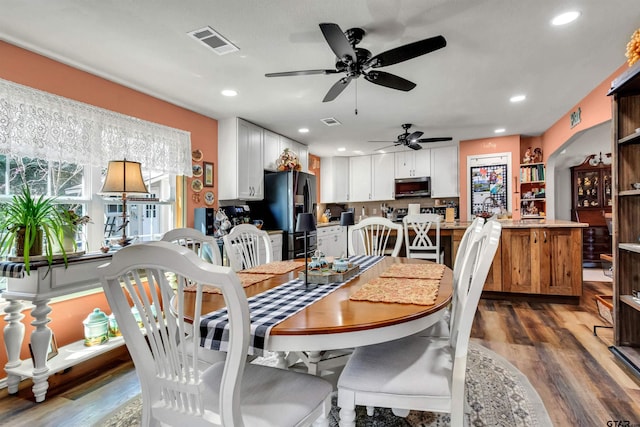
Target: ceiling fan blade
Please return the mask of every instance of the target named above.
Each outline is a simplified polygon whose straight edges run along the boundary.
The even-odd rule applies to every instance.
[[[410,143],[406,145],[413,150],[418,150],[422,149],[422,146],[420,144],[416,143]]]
[[[452,137],[435,137],[431,138],[422,138],[415,141],[415,142],[422,143],[434,142],[447,141],[451,141],[452,139]]]
[[[397,143],[390,145],[386,146],[376,149],[376,151],[385,150],[385,149],[395,147],[401,145],[401,143]]]
[[[410,142],[415,142],[422,136],[423,132],[419,131],[417,131],[412,133],[406,137],[406,140]]]
[[[338,58],[342,59],[348,56],[355,61],[356,57],[356,54],[348,39],[338,25],[333,23],[321,23],[319,26],[328,44]]]
[[[375,143],[396,143],[399,141],[385,140],[370,140],[366,142]]]
[[[265,77],[276,77],[293,76],[310,75],[314,75],[321,74],[326,75],[339,73],[339,71],[332,69],[319,69],[315,70],[307,70],[295,71],[283,72],[269,73],[265,74]]]
[[[382,71],[371,71],[364,75],[365,79],[375,84],[399,90],[406,91],[410,91],[417,85],[412,82],[398,76]]]
[[[354,77],[348,76],[349,77],[344,77],[337,81],[330,89],[324,97],[323,102],[328,102],[334,100],[348,85],[353,78]]]
[[[369,59],[365,65],[375,68],[387,66],[399,63],[434,51],[442,48],[446,46],[446,41],[444,37],[440,35],[439,36],[433,37],[398,47],[381,53]]]

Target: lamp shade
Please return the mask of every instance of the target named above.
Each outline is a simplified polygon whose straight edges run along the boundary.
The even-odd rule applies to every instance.
[[[354,215],[353,211],[346,211],[341,213],[340,221],[340,225],[343,226],[347,226],[354,225]]]
[[[312,213],[301,213],[297,215],[296,225],[295,232],[306,232],[316,230],[316,226],[314,217]]]
[[[109,161],[106,177],[101,192],[102,194],[113,193],[121,194],[124,193],[149,193],[142,176],[141,165],[139,162],[128,161],[124,160]]]

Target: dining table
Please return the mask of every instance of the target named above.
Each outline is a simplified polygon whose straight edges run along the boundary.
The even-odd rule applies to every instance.
[[[369,345],[395,340],[420,332],[440,320],[452,297],[453,287],[453,274],[450,268],[443,266],[443,272],[439,280],[437,295],[433,304],[426,305],[422,304],[350,300],[350,297],[366,284],[379,277],[394,264],[424,264],[432,261],[400,257],[383,256],[376,259],[356,276],[342,283],[334,283],[330,292],[270,327],[263,343],[264,351],[276,352],[278,356],[278,367],[287,368],[285,354],[303,352],[311,355],[311,359],[318,362],[323,352]],[[291,286],[304,289],[304,282],[299,279],[300,272],[304,272],[304,261],[300,260],[300,266],[284,274],[278,274],[244,288],[249,301],[282,286]],[[221,293],[203,292],[202,314],[224,311],[225,304]],[[196,292],[185,292],[185,306],[193,308]],[[206,332],[201,325],[202,336]],[[318,283],[317,287],[329,286]],[[310,367],[310,373],[315,373]]]

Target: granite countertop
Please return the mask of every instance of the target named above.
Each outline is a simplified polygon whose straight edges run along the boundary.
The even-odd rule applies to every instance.
[[[531,228],[584,228],[588,227],[588,223],[582,223],[563,220],[541,219],[527,219],[525,220],[498,220],[501,224],[503,228],[524,228],[522,229]],[[441,223],[441,229],[457,229],[466,228],[471,225],[471,221],[457,221],[453,223],[447,223],[445,222]]]

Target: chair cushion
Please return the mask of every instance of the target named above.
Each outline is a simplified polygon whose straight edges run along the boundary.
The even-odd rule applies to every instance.
[[[450,337],[450,321],[451,313],[449,309],[446,309],[441,319],[440,319],[434,324],[428,328],[416,334],[416,335],[426,337]]]
[[[295,426],[324,401],[333,389],[330,383],[323,379],[315,376],[276,368],[251,364],[246,364],[241,389],[241,412],[245,426],[267,427]],[[219,414],[219,388],[225,363],[217,363],[209,368],[202,376],[205,387],[205,393],[210,397],[205,404],[207,409]]]
[[[451,394],[450,384],[453,361],[453,351],[450,347],[448,338],[428,338],[414,335],[402,339],[356,349],[347,363],[339,378],[338,389],[346,388],[351,390],[398,395],[423,396],[448,398]]]

